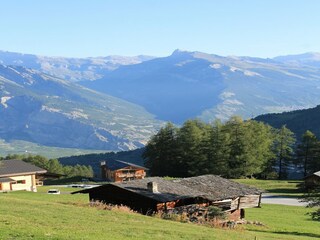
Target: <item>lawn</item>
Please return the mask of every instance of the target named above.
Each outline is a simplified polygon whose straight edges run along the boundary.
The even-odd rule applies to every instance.
[[[263,234],[262,233],[269,235],[262,235],[270,237],[266,239],[272,239],[271,236],[275,239],[320,239],[320,222],[312,221],[310,216],[307,213],[313,210],[302,207],[290,206],[271,204],[262,204],[262,209],[246,209],[246,219],[257,219],[261,221],[266,225],[265,227],[247,226],[247,231]]]
[[[268,180],[248,179],[236,179],[237,182],[248,185],[256,187],[261,189],[266,190],[266,192],[282,196],[289,197],[299,197],[303,195],[303,191],[298,187],[304,182],[300,180]]]
[[[149,217],[134,213],[119,211],[102,210],[88,206],[88,195],[71,195],[67,193],[75,189],[60,188],[62,195],[51,195],[45,194],[49,187],[40,187],[38,193],[22,192],[0,193],[0,240],[23,239],[84,239],[154,239],[222,239],[312,239],[320,238],[320,223],[312,221],[306,214],[309,210],[302,207],[294,207],[275,205],[263,205],[262,208],[246,209],[246,219],[261,222],[266,226],[257,226],[251,225],[239,226],[235,229],[228,229],[212,228],[186,223],[182,223],[159,219],[154,217]]]

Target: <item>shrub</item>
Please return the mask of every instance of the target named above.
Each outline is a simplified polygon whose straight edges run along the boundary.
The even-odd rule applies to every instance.
[[[101,210],[117,211],[126,212],[135,213],[137,212],[133,210],[127,206],[123,205],[120,205],[106,204],[102,202],[98,201],[93,201],[95,202],[90,202],[90,207],[94,207]]]
[[[226,214],[225,213],[221,208],[214,206],[209,206],[208,208],[207,217],[209,220],[212,219],[224,219],[226,218]]]
[[[188,217],[186,213],[179,214],[175,213],[168,213],[159,211],[159,212],[156,213],[152,216],[159,218],[167,220],[175,221],[180,222],[187,222],[189,221]]]

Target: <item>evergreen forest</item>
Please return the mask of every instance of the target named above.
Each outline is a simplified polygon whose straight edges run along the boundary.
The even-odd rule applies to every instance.
[[[216,174],[228,178],[236,178],[253,177],[265,179],[285,179],[290,168],[301,169],[304,176],[320,169],[320,143],[316,136],[310,131],[306,131],[298,142],[293,132],[284,125],[279,128],[274,128],[267,124],[253,120],[244,121],[240,117],[234,116],[224,123],[218,120],[210,124],[197,120],[188,120],[181,127],[177,127],[171,123],[168,123],[157,132],[150,140],[146,146],[143,156],[146,165],[149,169],[149,173],[153,176],[187,177],[205,174]]]

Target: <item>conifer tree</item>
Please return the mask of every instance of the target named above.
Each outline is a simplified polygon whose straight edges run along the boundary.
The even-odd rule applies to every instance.
[[[277,132],[274,146],[274,150],[276,155],[276,159],[278,163],[278,179],[282,179],[286,177],[286,167],[290,162],[293,158],[293,147],[295,143],[296,139],[295,141],[294,133],[288,129],[284,124],[281,128],[277,130]]]
[[[146,146],[143,156],[146,160],[145,165],[149,168],[151,175],[156,176],[174,176],[177,169],[179,169],[180,158],[177,151],[178,150],[177,141],[177,133],[178,129],[171,123],[167,123],[165,127],[161,128],[157,134],[152,137]]]
[[[209,126],[206,124],[198,120],[187,120],[181,128],[178,135],[179,151],[180,149],[181,158],[184,159],[185,176],[193,176],[208,173],[207,164],[207,141],[209,138]]]
[[[229,152],[228,141],[229,139],[225,131],[224,126],[220,120],[216,120],[213,124],[211,128],[210,133],[208,145],[208,155],[207,159],[208,163],[209,173],[214,174],[225,176],[226,176]]]
[[[304,176],[306,176],[311,173],[320,170],[318,162],[320,162],[320,155],[319,142],[316,137],[311,131],[307,130],[302,136],[300,144],[297,147],[296,153],[298,161],[303,165],[303,168]]]

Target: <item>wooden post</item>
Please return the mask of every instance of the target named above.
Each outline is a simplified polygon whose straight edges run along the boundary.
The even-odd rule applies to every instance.
[[[33,192],[37,192],[36,183],[36,178],[34,173],[32,176],[31,174],[31,191]]]
[[[261,207],[261,203],[262,193],[260,193],[259,198],[258,207],[260,208]]]

